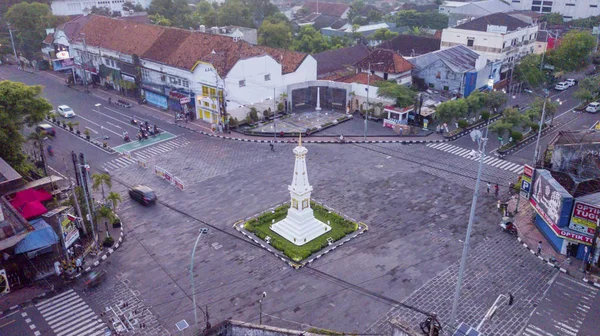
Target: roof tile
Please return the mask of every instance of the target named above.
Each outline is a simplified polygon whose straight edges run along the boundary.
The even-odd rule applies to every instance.
[[[365,46],[361,44],[354,45],[355,46],[326,51],[313,55],[317,62],[317,75],[325,75],[335,71],[341,70],[353,65],[353,64],[369,55],[369,49]]]
[[[440,39],[411,35],[401,34],[389,40],[384,42],[379,45],[379,48],[389,49],[405,57],[412,57],[428,53],[434,51],[439,50],[441,42]]]
[[[412,70],[413,65],[400,55],[391,50],[378,48],[366,57],[355,64],[355,67],[362,69],[368,69],[370,63],[370,70],[387,73],[401,73]]]

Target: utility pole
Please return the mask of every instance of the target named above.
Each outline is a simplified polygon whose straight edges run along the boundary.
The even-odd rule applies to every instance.
[[[71,178],[69,178],[70,187],[74,202],[76,211],[78,218],[83,219],[78,199],[77,195],[75,191],[75,187],[73,183]],[[63,158],[64,165],[66,170],[67,176],[69,175],[69,169],[65,159]],[[82,228],[82,229],[85,235],[87,236],[87,229],[85,225],[83,223]]]
[[[364,131],[364,135],[363,140],[366,141],[368,124],[369,106],[369,98],[370,80],[371,68],[371,64],[369,61],[368,66],[368,74],[367,89],[366,87],[367,93],[367,108],[365,112]],[[373,65],[378,65],[384,63],[382,62],[376,62],[378,63],[373,63]]]
[[[274,106],[273,113],[273,128],[274,126],[273,132],[274,136],[273,141],[273,146],[276,142],[276,117],[277,109],[275,96],[276,92],[276,89],[274,85],[273,90],[273,108]]]
[[[86,67],[87,61],[86,63],[87,56],[87,52],[86,37],[85,33],[79,33],[82,35],[83,43],[82,63],[83,73],[83,78],[85,89],[86,92],[89,93],[87,78]]]
[[[92,233],[94,241],[96,247],[98,246],[98,242],[94,223],[93,216],[90,205],[89,196],[87,188],[87,182],[86,184],[87,175],[84,169],[88,169],[90,167],[85,164],[85,160],[83,154],[81,156],[81,161],[78,166],[80,173],[81,183],[83,191],[89,218],[88,218],[91,225]]]
[[[10,26],[10,24],[8,24],[8,27],[11,40],[12,47],[16,62],[20,68],[20,62],[18,57],[17,54],[15,46],[13,37],[12,30]]]
[[[195,291],[194,276],[193,269],[195,252],[199,241],[203,235],[208,233],[208,228],[200,228],[199,233],[194,245],[191,255],[190,268],[190,278],[192,290],[192,295],[194,310],[195,324],[198,331],[200,330],[198,319],[196,299]],[[204,313],[207,317],[207,328],[209,324],[208,319],[208,311]]]
[[[485,155],[485,148],[487,141],[487,136],[489,132],[489,124],[486,128],[486,135],[482,138],[480,133],[474,133],[473,140],[478,140],[478,146],[480,150],[480,157],[476,183],[471,206],[466,236],[463,246],[463,251],[460,263],[458,278],[455,290],[451,313],[449,322],[452,326],[455,323],[462,286],[466,263],[468,254],[471,235],[475,214],[475,211],[478,197],[478,193],[483,167],[483,163]]]
[[[544,99],[541,118],[540,120],[537,138],[534,153],[533,162],[533,166],[534,170],[537,165],[538,156],[539,152],[539,144],[543,127],[545,124],[545,120],[546,104],[548,99],[547,94],[544,97]]]

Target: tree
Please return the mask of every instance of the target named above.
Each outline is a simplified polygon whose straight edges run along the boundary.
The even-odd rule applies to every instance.
[[[25,141],[21,131],[24,125],[32,126],[37,123],[43,120],[44,116],[48,114],[53,107],[45,98],[41,97],[42,91],[42,86],[28,86],[22,83],[9,81],[0,81],[0,156],[12,167],[25,177],[31,168],[20,148]]]
[[[222,26],[230,25],[234,25],[248,27],[254,27],[251,10],[240,0],[229,0],[224,3],[218,10],[218,24]]]
[[[507,102],[507,98],[505,94],[499,91],[493,91],[486,94],[487,96],[486,100],[487,102],[487,107],[488,107],[493,110],[497,110]]]
[[[545,118],[551,117],[551,125],[552,123],[555,115],[558,110],[558,108],[559,104],[556,102],[551,100],[551,98],[546,98],[545,114]],[[544,100],[540,98],[536,98],[531,104],[530,110],[532,110],[532,114],[534,112],[540,115],[541,116],[542,115],[543,107]]]
[[[151,22],[157,25],[166,26],[170,26],[172,25],[171,20],[160,14],[152,14],[148,16],[150,17],[148,18],[152,21]]]
[[[135,12],[144,12],[144,9],[140,3],[136,3],[134,4],[130,1],[125,1],[127,2],[123,3],[123,10],[127,11],[131,11],[132,10]]]
[[[600,90],[600,78],[596,77],[586,77],[579,82],[578,89],[573,95],[579,100],[587,103],[595,99],[595,97],[599,94]]]
[[[148,11],[150,18],[153,23],[165,26],[169,26],[173,25],[181,28],[188,29],[193,23],[189,21],[192,16],[192,11],[185,0],[153,0],[149,7]]]
[[[500,138],[504,139],[505,134],[511,132],[513,125],[504,121],[501,120],[494,123],[489,126],[489,130],[494,133]]]
[[[100,7],[93,6],[91,9],[91,13],[97,15],[105,16],[110,17],[112,16],[112,12],[110,8],[102,6]]]
[[[476,115],[481,109],[487,105],[487,96],[486,94],[479,91],[475,91],[470,94],[466,99],[468,107],[468,115]]]
[[[111,176],[107,173],[97,173],[92,175],[93,184],[92,185],[92,189],[95,190],[101,189],[102,196],[104,201],[106,200],[104,189],[105,184],[110,190],[112,187],[112,183]]]
[[[292,42],[291,50],[299,51],[312,54],[322,52],[328,50],[328,44],[324,37],[312,26],[308,25],[302,27]]]
[[[376,31],[373,35],[369,36],[369,39],[377,41],[383,41],[391,39],[397,36],[399,34],[398,33],[390,31],[389,29],[385,28],[381,28]]]
[[[377,96],[384,97],[396,100],[396,106],[401,107],[406,107],[411,105],[414,103],[416,94],[412,89],[404,85],[401,85],[391,81],[381,81],[371,84],[377,87]]]
[[[561,14],[557,13],[547,13],[549,14],[545,14],[542,18],[543,21],[547,22],[548,25],[562,25],[564,22],[563,17]]]
[[[215,8],[206,0],[202,0],[196,4],[196,11],[191,14],[191,20],[199,25],[201,24],[207,27],[212,27],[217,26],[217,22],[218,14]]]
[[[328,45],[328,49],[338,49],[346,47],[352,45],[352,40],[345,36],[330,36],[327,40]]]
[[[21,2],[10,7],[4,16],[5,22],[10,22],[15,38],[15,42],[17,49],[22,50],[25,55],[29,57],[38,52],[42,47],[42,43],[46,36],[45,28],[53,27],[65,21],[65,17],[57,17],[52,15],[50,7],[48,5],[36,2],[32,3]]]
[[[40,132],[33,132],[28,135],[27,140],[33,142],[33,146],[39,150],[39,154],[40,162],[41,166],[38,165],[38,162],[36,162],[36,168],[42,168],[45,176],[48,176],[46,162],[43,145],[44,140],[52,137],[44,131]]]
[[[279,21],[276,19],[272,20],[268,18],[263,21],[258,30],[258,44],[276,48],[287,49],[291,43],[292,37],[291,30],[287,23],[283,21]]]
[[[242,0],[242,2],[246,8],[248,8],[251,14],[252,27],[259,27],[266,18],[279,13],[279,9],[269,0]]]
[[[395,19],[397,26],[402,27],[418,27],[434,29],[438,30],[448,28],[448,16],[434,11],[420,13],[415,10],[402,10],[397,13]]]
[[[573,71],[583,68],[587,63],[588,59],[595,47],[596,39],[589,31],[579,31],[571,30],[561,38],[561,42],[556,49],[548,53],[549,62],[558,68],[564,71]]]
[[[437,106],[436,113],[441,120],[445,122],[450,122],[454,120],[458,120],[466,116],[469,108],[466,99],[457,99],[444,102]]]
[[[122,200],[121,196],[119,193],[115,192],[109,192],[108,197],[107,195],[106,200],[108,200],[112,202],[113,207],[113,211],[115,210],[118,204],[118,202],[121,202]]]
[[[541,71],[541,56],[537,54],[531,54],[522,58],[519,64],[515,68],[515,76],[517,80],[527,83],[531,88],[535,88],[541,86],[546,80],[546,75],[542,69]]]
[[[406,35],[423,36],[427,36],[428,34],[425,30],[420,27],[414,26],[412,27],[408,27],[410,28],[403,33]]]

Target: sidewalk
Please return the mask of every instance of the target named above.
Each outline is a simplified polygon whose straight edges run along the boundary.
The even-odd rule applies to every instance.
[[[600,278],[597,274],[587,275],[581,272],[582,261],[577,259],[570,258],[557,252],[552,248],[543,235],[534,224],[534,220],[536,213],[527,201],[521,200],[519,204],[519,211],[514,217],[514,223],[518,230],[518,240],[522,243],[523,247],[528,249],[534,256],[537,252],[538,241],[542,241],[542,253],[536,257],[542,262],[546,263],[550,266],[558,269],[562,272],[584,281],[597,287],[600,287]],[[514,212],[516,204],[516,198],[509,201],[509,211]]]

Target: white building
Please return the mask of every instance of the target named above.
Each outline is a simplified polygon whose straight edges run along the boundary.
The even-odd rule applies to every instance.
[[[441,50],[445,49],[458,45],[463,45],[483,55],[490,61],[503,61],[500,79],[504,79],[507,72],[513,64],[513,62],[517,62],[526,55],[534,52],[538,31],[538,25],[531,23],[527,23],[509,15],[504,13],[497,13],[476,19],[455,27],[444,29],[442,35]]]
[[[147,8],[153,0],[53,0],[51,3],[51,7],[53,15],[67,16],[84,14],[86,10],[91,10],[92,7],[105,7],[113,11],[123,12],[123,4],[128,1],[134,4],[140,4],[143,8]]]
[[[113,87],[118,90],[139,90],[148,103],[161,108],[176,111],[191,111],[194,117],[213,123],[222,121],[226,109],[233,109],[268,99],[279,98],[281,93],[287,92],[287,85],[317,79],[316,60],[310,55],[284,50],[251,45],[247,42],[230,37],[133,22],[93,15],[89,19],[79,31],[79,35],[70,41],[70,49],[78,64],[85,63],[88,80]],[[79,66],[76,72],[83,77],[83,66]],[[239,119],[246,117],[235,115]]]
[[[567,20],[583,18],[600,15],[600,1],[596,0],[542,0],[510,0],[511,6],[516,9],[521,10],[530,10],[539,13],[558,13],[562,15],[566,21]]]
[[[439,6],[439,12],[449,16],[449,26],[452,27],[462,23],[462,21],[476,18],[496,13],[509,12],[514,10],[509,3],[501,0],[481,0],[483,1],[465,2],[459,3],[448,1]]]

